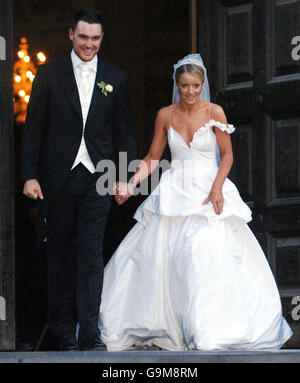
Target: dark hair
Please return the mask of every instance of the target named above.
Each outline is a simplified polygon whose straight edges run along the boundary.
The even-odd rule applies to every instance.
[[[205,80],[205,75],[204,70],[200,65],[192,64],[185,64],[179,67],[178,67],[175,73],[176,84],[183,73],[188,73],[193,74],[197,76],[204,82]]]
[[[71,27],[73,31],[74,32],[76,28],[79,21],[84,21],[90,24],[100,24],[102,32],[103,32],[103,20],[102,16],[100,12],[96,10],[88,8],[84,8],[79,10],[74,14],[71,24]]]

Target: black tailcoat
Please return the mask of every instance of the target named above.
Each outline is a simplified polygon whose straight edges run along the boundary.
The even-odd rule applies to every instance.
[[[103,277],[102,243],[111,197],[101,198],[96,192],[96,177],[81,165],[71,170],[81,143],[83,128],[83,120],[79,95],[70,55],[40,67],[34,80],[27,115],[22,145],[22,180],[38,179],[45,200],[38,200],[39,231],[38,236],[40,245],[47,231],[48,285],[48,324],[53,335],[59,339],[66,338],[69,343],[74,341],[77,319],[80,325],[79,342],[84,347],[94,344],[99,335],[98,319]],[[135,159],[136,152],[135,135],[133,131],[128,103],[127,73],[99,58],[95,84],[84,132],[85,143],[91,160],[96,168],[99,161],[118,158],[118,152],[127,152],[128,163]],[[113,91],[105,95],[97,84],[102,82],[113,87]]]
[[[81,141],[83,125],[81,106],[70,54],[63,58],[39,67],[37,74],[34,80],[28,109],[22,145],[21,175],[23,180],[37,179],[40,183],[44,197],[44,202],[38,201],[40,222],[44,222],[50,208],[65,180],[77,155]],[[84,132],[86,146],[91,159],[95,167],[100,160],[105,159],[117,160],[119,152],[127,152],[128,163],[136,158],[136,142],[128,102],[128,88],[126,72],[103,60],[98,55],[98,64],[95,84]],[[113,91],[105,96],[97,84],[102,81],[113,86]]]

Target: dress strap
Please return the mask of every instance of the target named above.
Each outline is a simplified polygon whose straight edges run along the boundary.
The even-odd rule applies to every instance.
[[[169,118],[169,129],[172,125],[172,121],[173,107],[174,104],[173,103],[170,107]]]
[[[211,119],[211,115],[212,103],[210,103],[209,108],[209,122]]]

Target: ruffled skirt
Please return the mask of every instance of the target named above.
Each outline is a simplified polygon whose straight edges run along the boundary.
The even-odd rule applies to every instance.
[[[102,338],[109,351],[125,350],[133,347],[154,345],[167,350],[232,350],[279,349],[293,333],[282,315],[280,299],[275,281],[264,254],[250,229],[241,219],[233,216],[211,222],[205,216],[195,215],[173,217],[154,214],[143,210],[144,223],[138,222],[127,235],[105,268],[104,281],[99,323]],[[142,216],[142,205],[137,213]]]
[[[134,217],[138,221],[122,242],[105,268],[99,326],[103,340],[109,350],[125,350],[133,347],[154,345],[169,350],[230,350],[278,349],[292,336],[292,331],[282,316],[281,301],[275,281],[263,251],[247,224],[251,219],[251,210],[242,200],[236,187],[228,178],[223,185],[224,207],[221,215],[216,215],[211,202],[206,205],[201,204],[207,198],[218,169],[198,166],[195,177],[185,169],[181,170],[181,162],[163,173],[159,184],[137,210]]]

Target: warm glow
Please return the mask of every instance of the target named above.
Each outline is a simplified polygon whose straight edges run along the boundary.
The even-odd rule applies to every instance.
[[[41,62],[45,62],[46,61],[46,57],[43,52],[39,52],[37,55],[37,57]]]
[[[32,70],[31,72],[30,70],[26,72],[26,75],[32,82],[35,76],[33,75]]]
[[[14,110],[15,120],[16,124],[25,124],[27,107],[30,100],[30,96],[32,88],[32,83],[34,80],[36,73],[36,69],[37,65],[41,65],[42,63],[40,59],[46,59],[45,55],[40,56],[39,61],[36,57],[36,54],[32,55],[29,49],[29,45],[27,40],[25,37],[21,37],[13,69],[14,73],[13,79],[14,81]]]

